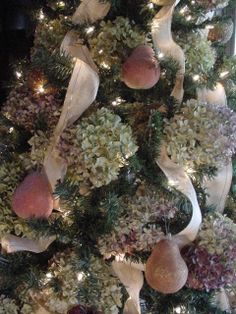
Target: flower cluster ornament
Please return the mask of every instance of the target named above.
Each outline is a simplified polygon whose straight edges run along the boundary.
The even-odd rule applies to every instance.
[[[116,63],[120,60],[121,56],[126,57],[127,52],[141,44],[145,44],[145,35],[134,25],[126,18],[119,16],[113,22],[109,21],[103,21],[100,23],[101,29],[96,38],[91,38],[89,41],[91,48],[91,52],[92,56],[97,63],[101,65],[105,63],[108,66],[112,66],[116,61]]]
[[[211,45],[211,42],[206,39],[201,33],[193,33],[188,35],[182,44],[185,54],[186,58],[186,73],[190,76],[199,75],[200,77],[208,74],[212,69],[215,63],[216,59],[216,53],[214,49]]]
[[[203,224],[195,243],[189,247],[185,249],[184,256],[189,269],[189,275],[187,283],[189,287],[199,290],[207,290],[215,289],[226,286],[228,284],[232,284],[236,280],[234,271],[235,267],[236,251],[236,226],[232,220],[215,212],[209,215],[204,219]]]
[[[119,310],[118,308],[121,307],[121,288],[119,284],[118,279],[113,276],[110,269],[102,259],[92,256],[89,257],[88,264],[89,266],[86,271],[80,269],[78,258],[74,252],[57,253],[52,260],[44,279],[42,282],[42,291],[33,297],[51,313],[60,314],[65,314],[78,306],[78,300],[88,308],[92,307],[98,310],[96,314],[100,311],[105,314],[118,314]],[[56,280],[61,283],[57,293],[49,283],[51,280]],[[85,314],[91,314],[89,312]]]
[[[30,90],[25,86],[19,86],[12,90],[9,95],[6,101],[3,105],[1,112],[10,120],[32,133],[36,130],[39,124],[41,118],[47,126],[47,129],[52,131],[59,119],[62,103],[61,99],[57,95],[42,93],[36,89],[35,91]]]
[[[173,161],[183,166],[194,168],[195,166],[206,165],[219,167],[223,166],[229,162],[236,149],[236,115],[233,111],[226,107],[203,103],[193,99],[186,102],[179,113],[178,113],[166,123],[164,131],[167,148],[167,152]]]
[[[62,133],[58,147],[61,156],[67,163],[69,167],[68,170],[69,175],[73,181],[82,182],[88,181],[88,184],[97,187],[109,184],[113,180],[117,179],[120,169],[128,163],[128,159],[136,152],[138,148],[132,136],[131,127],[121,122],[121,118],[105,108],[102,108],[90,116],[79,121],[79,122],[75,127],[67,129]]]
[[[196,0],[194,4],[203,8],[204,9],[209,10],[222,9],[228,5],[229,4],[229,0]]]
[[[113,229],[110,234],[100,238],[98,244],[101,253],[106,256],[116,255],[129,253],[130,254],[135,251],[151,252],[160,238],[164,236],[164,235],[160,227],[160,221],[163,219],[173,218],[178,210],[173,202],[160,199],[156,196],[147,195],[145,196],[135,196],[131,198],[124,197],[121,201],[121,206],[123,211],[115,224]]]
[[[19,313],[19,307],[16,303],[15,300],[11,299],[4,295],[0,295],[0,313],[8,313],[15,314]]]

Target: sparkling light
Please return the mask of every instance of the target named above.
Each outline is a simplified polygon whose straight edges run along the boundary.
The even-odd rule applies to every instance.
[[[180,14],[184,15],[187,11],[189,9],[187,8],[189,7],[185,6],[180,10]]]
[[[88,34],[92,33],[95,29],[95,27],[94,26],[90,26],[92,27],[88,27],[86,30],[87,35]]]
[[[125,99],[124,101],[121,97],[117,97],[112,103],[113,106],[116,106],[120,104],[125,101]]]
[[[102,67],[106,69],[110,69],[110,67],[107,63],[103,62],[99,65]]]
[[[84,273],[83,272],[79,272],[77,275],[77,278],[79,282],[83,280],[84,276]]]
[[[212,25],[208,25],[207,24],[206,29],[210,29],[208,30],[213,29],[214,29],[214,26]]]
[[[174,309],[175,313],[180,314],[181,312],[181,307],[179,306]]]
[[[158,58],[160,58],[160,59],[164,58],[164,53],[160,52],[159,54],[158,52]]]
[[[57,1],[57,6],[61,8],[64,8],[65,6],[65,2],[63,1],[59,1],[58,3]]]
[[[154,4],[153,3],[149,3],[148,5],[147,3],[147,6],[149,9],[153,9],[154,8]]]
[[[191,14],[190,16],[189,14],[186,18],[187,21],[190,21],[192,18]]]
[[[220,73],[220,78],[225,78],[229,73],[229,71],[224,71]]]
[[[18,71],[16,71],[15,74],[18,80],[19,79],[22,77],[22,72]]]
[[[42,86],[44,85],[40,85],[37,89],[38,92],[40,93],[44,93],[45,91],[44,87]]]
[[[48,272],[47,274],[46,272],[46,276],[49,280],[50,279],[53,277],[52,273]]]
[[[46,17],[45,16],[42,10],[41,10],[39,14],[39,19],[42,20]]]
[[[194,81],[198,81],[200,78],[201,77],[197,74],[192,77]]]
[[[101,49],[97,52],[100,54],[104,53],[103,52],[103,49]]]
[[[9,128],[9,133],[12,133],[14,130],[14,128],[12,127]]]

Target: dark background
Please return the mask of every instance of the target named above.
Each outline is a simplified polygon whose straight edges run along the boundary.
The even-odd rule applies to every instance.
[[[11,81],[12,73],[12,64],[14,64],[19,60],[23,58],[29,58],[30,52],[30,48],[33,43],[33,36],[35,27],[30,14],[30,10],[32,9],[34,0],[0,0],[0,105],[5,98],[7,94],[7,82]]]

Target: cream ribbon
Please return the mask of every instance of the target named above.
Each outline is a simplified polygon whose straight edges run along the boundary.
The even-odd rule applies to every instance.
[[[179,65],[179,69],[176,76],[176,80],[174,88],[171,95],[179,102],[182,102],[184,92],[183,87],[184,78],[185,70],[185,56],[183,51],[181,47],[174,41],[172,36],[171,29],[172,18],[175,6],[177,5],[179,1],[175,1],[175,3],[171,5],[165,6],[158,12],[154,18],[151,26],[153,43],[156,50],[164,54],[164,56],[168,56],[174,59]]]
[[[3,250],[8,253],[11,253],[21,251],[30,251],[36,253],[40,253],[46,250],[49,246],[56,238],[56,236],[53,236],[45,238],[41,237],[39,240],[35,240],[27,238],[22,238],[9,234],[2,237],[1,242],[2,250]]]
[[[81,44],[78,34],[74,31],[70,31],[66,35],[61,44],[61,51],[66,55],[68,55],[76,59],[75,65],[67,91],[61,115],[58,123],[56,127],[48,150],[44,160],[44,168],[53,189],[53,191],[58,180],[62,180],[66,174],[67,166],[64,160],[60,158],[57,146],[61,135],[65,128],[73,124],[93,102],[96,97],[99,85],[99,78],[97,68],[92,59],[89,51],[87,47]],[[94,22],[104,17],[108,12],[110,8],[109,2],[103,3],[97,0],[84,0],[77,9],[72,19],[75,24],[77,23],[82,24],[88,22]]]
[[[81,3],[72,17],[72,22],[75,24],[86,24],[84,23],[90,24],[95,22],[98,20],[102,19],[106,16],[110,9],[111,5],[109,1],[105,1],[103,2],[99,0],[82,0]]]

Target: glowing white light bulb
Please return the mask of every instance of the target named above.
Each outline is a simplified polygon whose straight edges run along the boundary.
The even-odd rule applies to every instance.
[[[19,79],[22,77],[22,72],[18,71],[16,71],[15,74],[18,80]]]
[[[84,276],[84,273],[83,272],[79,272],[77,275],[77,278],[79,282],[83,280]]]
[[[171,186],[175,186],[176,185],[176,181],[174,180],[170,180],[172,179],[168,180],[168,185]]]
[[[59,1],[58,3],[57,1],[57,6],[61,8],[65,7],[65,2],[63,1]]]
[[[100,54],[104,53],[103,52],[103,49],[101,49],[97,52]]]
[[[200,78],[201,77],[197,74],[192,77],[194,81],[198,81]]]
[[[220,73],[220,78],[222,78],[226,77],[229,73],[229,71],[224,71]]]
[[[189,14],[186,18],[187,21],[190,21],[192,18],[191,14],[190,16]]]
[[[106,69],[110,69],[110,67],[107,63],[103,62],[99,65],[102,67]]]
[[[44,87],[41,85],[37,88],[37,91],[40,93],[44,93],[45,91]]]
[[[113,106],[116,106],[122,103],[123,102],[125,101],[120,97],[117,97],[112,103]]]
[[[207,24],[206,29],[211,30],[209,29],[214,29],[214,26],[212,25],[208,25]]]
[[[184,15],[187,11],[189,9],[187,8],[189,7],[185,6],[180,10],[180,14]]]
[[[158,52],[158,58],[160,58],[160,59],[164,58],[164,53],[160,52],[159,54]]]
[[[53,277],[52,273],[48,272],[47,274],[46,272],[46,276],[49,280],[50,279]]]
[[[12,133],[14,130],[14,128],[12,127],[9,128],[9,133]]]
[[[94,26],[90,26],[92,27],[88,27],[86,30],[87,35],[88,34],[92,33],[95,29],[95,27]]]
[[[179,306],[174,309],[175,311],[175,313],[180,314],[181,312],[181,307]]]
[[[46,17],[45,16],[42,10],[40,10],[39,17],[40,20],[42,20]]]
[[[154,4],[153,3],[149,3],[148,5],[147,3],[147,6],[149,9],[153,9],[154,8]]]

